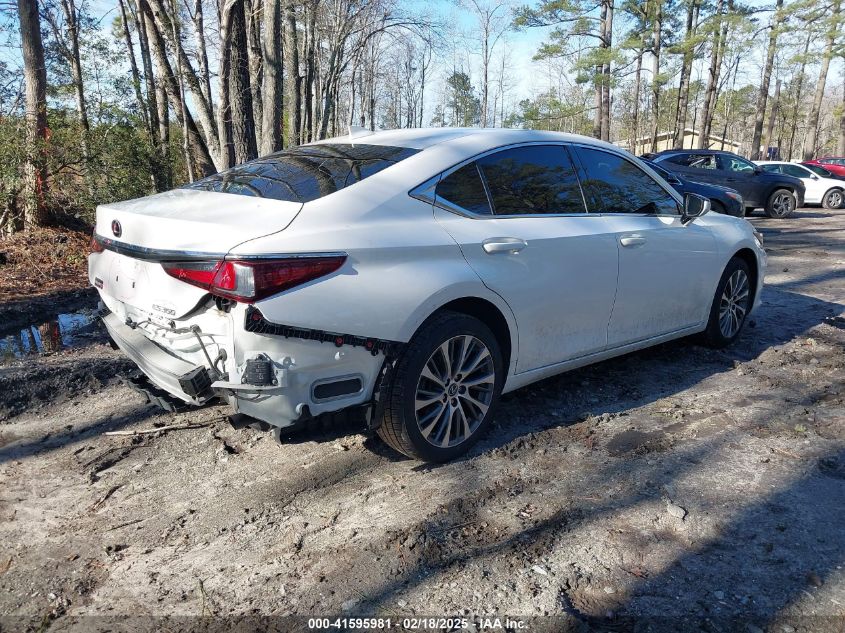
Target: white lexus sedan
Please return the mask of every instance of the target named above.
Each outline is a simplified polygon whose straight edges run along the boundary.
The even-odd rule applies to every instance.
[[[273,426],[278,437],[325,413],[354,411],[394,449],[424,461],[445,461],[464,453],[489,427],[500,394],[577,367],[695,333],[714,346],[731,344],[760,300],[766,260],[760,237],[746,220],[708,212],[709,201],[693,195],[682,198],[644,162],[609,144],[579,136],[537,131],[462,129],[415,129],[352,135],[284,150],[160,195],[98,207],[89,278],[101,295],[105,324],[113,340],[158,388],[187,403],[200,404],[215,398],[227,400],[235,411]]]

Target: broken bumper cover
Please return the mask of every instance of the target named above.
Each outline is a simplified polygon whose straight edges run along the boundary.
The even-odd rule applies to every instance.
[[[210,388],[211,381],[206,368],[194,364],[170,354],[147,338],[139,331],[128,326],[113,312],[103,317],[103,322],[113,341],[148,377],[155,384],[177,398],[189,403],[199,405],[204,403],[215,395]]]

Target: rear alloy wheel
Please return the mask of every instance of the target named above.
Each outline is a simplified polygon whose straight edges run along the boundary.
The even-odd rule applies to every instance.
[[[738,258],[732,258],[728,264],[719,282],[713,302],[707,328],[704,333],[705,342],[709,345],[717,348],[727,346],[737,338],[743,327],[752,305],[753,289],[751,285],[751,278],[748,266],[744,261]]]
[[[834,189],[827,192],[823,198],[822,204],[825,209],[841,209],[845,203],[845,196],[842,190]]]
[[[503,383],[502,359],[496,339],[487,327],[477,319],[463,314],[443,312],[426,323],[414,337],[398,362],[387,399],[384,418],[378,433],[390,446],[408,456],[426,461],[441,462],[450,460],[465,452],[477,441],[489,424]]]
[[[765,208],[765,212],[768,217],[775,218],[785,218],[791,215],[797,206],[797,201],[795,195],[790,191],[786,189],[778,189],[771,194]]]

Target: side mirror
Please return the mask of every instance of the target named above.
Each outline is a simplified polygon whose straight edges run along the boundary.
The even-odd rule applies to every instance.
[[[703,216],[711,210],[711,203],[709,199],[694,193],[687,193],[684,197],[683,211],[681,217],[682,224],[686,225],[696,218]]]
[[[755,175],[762,173],[764,171],[761,166],[757,165],[755,165],[754,170]]]
[[[814,174],[813,174],[809,177],[813,180],[819,180],[819,176]]]

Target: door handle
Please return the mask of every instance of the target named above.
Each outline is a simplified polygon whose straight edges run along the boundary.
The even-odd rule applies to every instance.
[[[645,237],[638,235],[628,235],[620,238],[620,244],[624,247],[635,247],[644,245],[646,241]]]
[[[527,242],[519,238],[507,237],[496,237],[486,239],[482,242],[482,246],[485,252],[489,254],[503,253],[516,254],[527,246]]]

